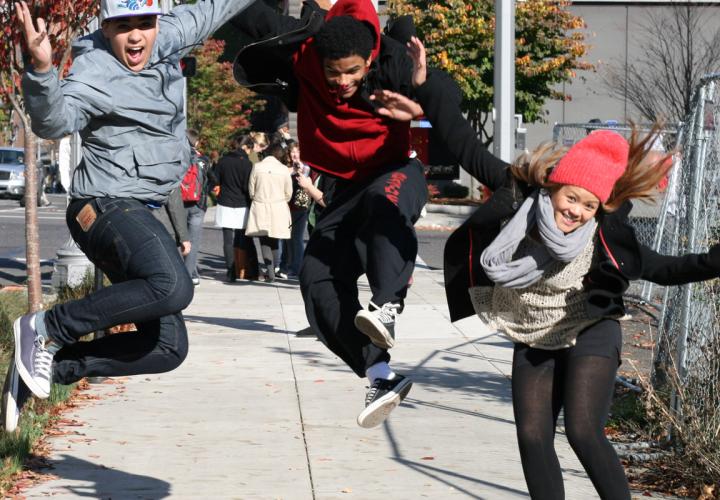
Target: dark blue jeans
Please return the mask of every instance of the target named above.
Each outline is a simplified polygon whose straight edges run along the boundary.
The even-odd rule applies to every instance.
[[[304,238],[308,222],[308,210],[296,210],[291,212],[291,218],[292,222],[291,229],[291,238],[288,240],[282,240],[282,251],[280,263],[280,269],[284,272],[299,275],[303,257],[305,244]]]
[[[119,376],[166,372],[178,367],[186,357],[188,349],[187,333],[181,312],[193,299],[193,286],[175,243],[163,226],[143,203],[129,199],[98,198],[91,200],[75,200],[68,206],[67,223],[73,238],[89,259],[107,275],[112,284],[81,299],[57,305],[45,313],[45,325],[50,338],[64,345],[55,356],[53,382],[68,384],[87,376]],[[126,323],[135,323],[138,332],[114,334],[87,342],[76,341],[91,332]],[[76,219],[81,210],[89,203],[98,217],[85,231]]]

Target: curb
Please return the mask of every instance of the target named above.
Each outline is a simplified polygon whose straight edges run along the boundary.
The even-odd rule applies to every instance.
[[[473,205],[448,205],[428,203],[425,206],[427,212],[432,213],[440,213],[452,215],[468,215],[476,210],[477,206]]]
[[[416,231],[437,232],[451,232],[455,230],[459,226],[451,226],[436,224],[432,224],[416,225],[415,228]]]

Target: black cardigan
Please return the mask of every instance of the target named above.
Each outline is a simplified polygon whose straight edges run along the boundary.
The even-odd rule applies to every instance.
[[[474,314],[468,290],[471,286],[494,286],[479,264],[480,253],[495,239],[503,223],[514,215],[524,200],[534,188],[515,180],[511,175],[507,163],[493,156],[482,144],[472,126],[465,120],[460,110],[460,93],[455,85],[430,73],[425,84],[416,89],[416,95],[434,129],[435,136],[440,137],[463,168],[494,192],[489,201],[478,208],[448,239],[444,253],[444,268],[446,293],[452,322]],[[628,201],[615,212],[599,214],[595,250],[591,267],[584,279],[584,288],[587,296],[586,311],[589,318],[618,317],[626,314],[622,297],[631,280],[642,279],[665,285],[676,285],[705,280],[720,276],[720,245],[715,245],[706,254],[690,254],[678,257],[662,255],[639,243],[632,227],[627,223],[632,204]]]
[[[213,172],[215,183],[220,186],[220,193],[217,199],[218,204],[227,207],[237,208],[250,206],[251,200],[249,196],[249,180],[253,165],[245,152],[241,150],[237,150],[224,155],[218,162],[214,168]]]

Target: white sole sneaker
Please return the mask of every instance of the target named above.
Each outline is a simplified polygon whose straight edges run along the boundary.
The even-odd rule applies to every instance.
[[[19,408],[16,398],[18,394],[20,381],[18,373],[13,362],[8,368],[7,377],[3,388],[2,401],[2,405],[3,425],[6,432],[14,432],[17,427],[19,419]]]
[[[386,420],[392,412],[405,398],[409,392],[412,386],[412,381],[406,377],[403,381],[398,384],[395,391],[390,392],[385,395],[366,407],[357,417],[357,423],[360,427],[367,428],[372,428],[378,426]]]
[[[354,321],[356,328],[365,335],[370,338],[373,344],[382,349],[389,349],[394,347],[395,341],[390,333],[384,325],[377,318],[372,312],[362,309],[356,315]]]
[[[42,384],[36,380],[26,367],[22,357],[28,358],[27,362],[30,363],[33,357],[33,352],[29,350],[36,347],[28,345],[30,342],[22,338],[22,329],[21,322],[31,320],[27,315],[19,318],[15,321],[13,325],[15,345],[15,365],[19,375],[33,394],[42,399],[48,398],[50,394],[50,383],[48,379]],[[25,340],[26,347],[23,350],[23,341]]]

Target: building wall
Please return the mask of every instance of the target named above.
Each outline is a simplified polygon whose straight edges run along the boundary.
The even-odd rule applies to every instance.
[[[583,123],[593,118],[626,122],[630,119],[642,121],[639,114],[628,100],[611,95],[602,80],[602,76],[607,70],[608,63],[612,61],[631,66],[642,53],[642,36],[645,31],[642,27],[647,21],[650,12],[658,13],[658,9],[668,10],[666,2],[637,1],[633,2],[606,1],[602,2],[585,2],[581,0],[576,0],[569,10],[584,19],[587,25],[586,40],[590,47],[586,60],[595,64],[597,70],[578,72],[578,77],[562,88],[573,98],[567,102],[551,101],[544,107],[548,112],[545,123],[528,124],[527,148],[531,148],[544,141],[552,140],[552,128],[555,123]],[[710,35],[720,29],[720,2],[708,2],[713,6],[705,7],[707,16],[706,28]]]

